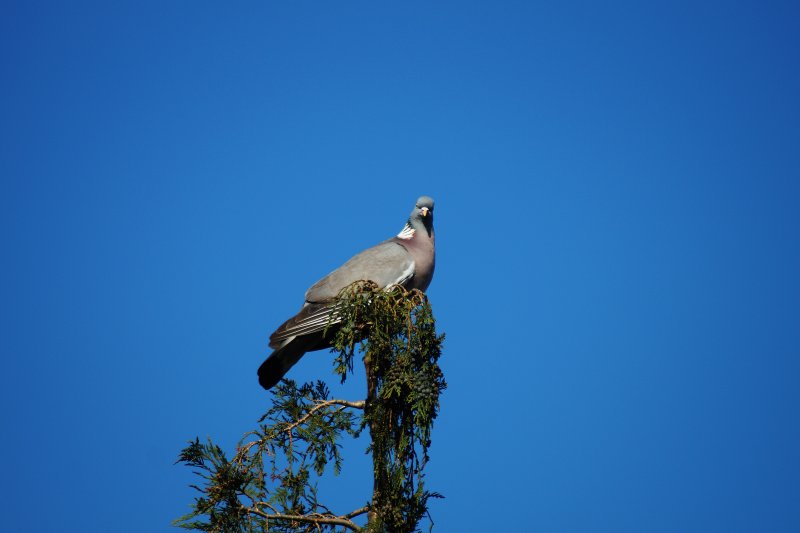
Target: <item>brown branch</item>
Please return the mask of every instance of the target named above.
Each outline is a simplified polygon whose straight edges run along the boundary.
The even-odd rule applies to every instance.
[[[369,510],[369,506],[364,506],[349,513],[345,515],[342,516],[345,518],[353,518],[362,514],[366,514]]]
[[[362,528],[349,519],[365,513],[369,510],[366,506],[345,515],[340,516],[316,514],[304,515],[289,515],[276,512],[272,514],[266,513],[256,507],[246,508],[247,512],[257,515],[268,520],[281,520],[301,522],[314,524],[318,526],[322,524],[342,526],[357,532]],[[265,502],[255,502],[255,506],[263,505],[272,508]]]
[[[236,452],[243,457],[238,458],[240,463],[252,447],[264,442],[273,438],[276,433],[283,432],[288,432],[301,425],[306,421],[317,411],[325,407],[336,405],[342,406],[337,412],[341,411],[346,407],[357,409],[364,409],[365,405],[365,401],[352,401],[337,399],[320,401],[302,417],[294,422],[283,428],[276,427],[276,430],[262,438],[251,441],[240,446]],[[249,435],[257,435],[257,432],[253,431],[245,435],[246,438]]]
[[[365,401],[351,401],[335,399],[327,400],[326,403],[338,405],[342,405],[348,407],[359,409],[363,409],[365,405]]]
[[[333,399],[319,402],[302,417],[294,422],[283,428],[280,428],[279,431],[286,432],[291,432],[291,430],[301,425],[306,421],[317,411],[323,408],[333,405],[338,405],[343,406],[337,411],[341,411],[346,407],[364,409],[364,401],[353,402],[344,400]]]

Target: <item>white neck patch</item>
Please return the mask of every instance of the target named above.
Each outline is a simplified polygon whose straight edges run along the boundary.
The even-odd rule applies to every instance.
[[[407,223],[403,228],[400,233],[396,234],[398,238],[406,240],[413,238],[415,234],[415,230]]]

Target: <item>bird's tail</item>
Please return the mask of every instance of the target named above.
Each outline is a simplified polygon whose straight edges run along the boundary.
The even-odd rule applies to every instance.
[[[276,349],[272,353],[260,366],[258,370],[259,383],[264,388],[268,390],[278,383],[289,370],[293,366],[297,363],[300,359],[310,348],[302,339],[296,338]]]

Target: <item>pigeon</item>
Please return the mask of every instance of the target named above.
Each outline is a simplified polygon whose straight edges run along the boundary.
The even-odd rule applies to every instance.
[[[420,196],[405,225],[397,235],[354,256],[338,268],[314,284],[306,291],[304,304],[298,313],[283,323],[270,337],[269,346],[274,350],[258,369],[259,384],[268,390],[278,383],[289,370],[307,352],[330,348],[335,333],[328,322],[340,290],[359,280],[371,281],[384,288],[394,285],[400,285],[407,289],[417,289],[425,291],[431,282],[435,265],[435,244],[433,224],[434,200],[427,196]]]

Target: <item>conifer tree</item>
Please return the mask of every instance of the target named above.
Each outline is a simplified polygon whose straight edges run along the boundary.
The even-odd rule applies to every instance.
[[[370,282],[358,282],[342,290],[328,325],[333,338],[334,370],[343,383],[352,371],[356,353],[363,358],[368,385],[364,400],[331,399],[328,387],[323,381],[300,384],[286,378],[272,390],[272,407],[264,414],[255,430],[245,434],[231,457],[211,441],[194,440],[180,453],[179,461],[193,468],[202,481],[193,487],[198,491],[190,513],[177,519],[174,524],[185,529],[221,532],[280,532],[359,531],[367,533],[408,533],[419,531],[419,524],[428,511],[428,499],[441,496],[425,488],[424,473],[431,441],[431,429],[439,408],[439,395],[447,387],[438,363],[444,336],[437,334],[430,304],[423,292],[395,286],[385,290]],[[317,494],[316,481],[328,472],[338,475],[342,467],[341,445],[344,437],[357,437],[367,428],[371,440],[367,448],[373,459],[373,487],[364,489],[364,506],[342,514],[329,509]]]

